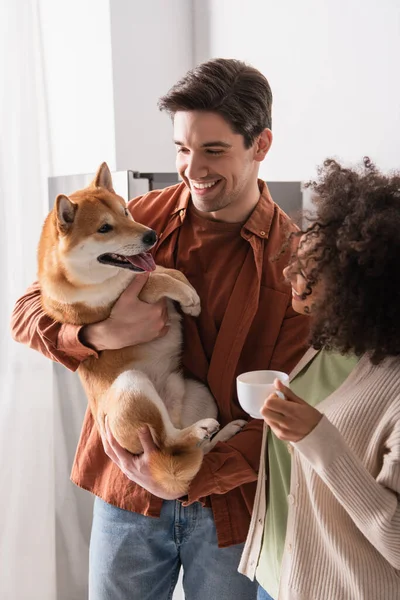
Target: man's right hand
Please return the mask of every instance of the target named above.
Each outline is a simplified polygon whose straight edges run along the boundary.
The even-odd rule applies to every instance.
[[[148,278],[148,274],[134,276],[134,280],[121,295],[115,304],[109,317],[103,321],[84,326],[80,332],[80,339],[82,343],[98,351],[119,349],[147,342],[164,336],[168,331],[168,313],[166,299],[161,300],[154,304],[149,304],[140,300],[138,297]]]

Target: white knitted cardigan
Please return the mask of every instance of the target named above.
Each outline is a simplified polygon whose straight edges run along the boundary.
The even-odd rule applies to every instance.
[[[317,407],[325,415],[314,430],[299,442],[291,445],[293,459],[289,503],[289,511],[286,540],[281,575],[279,600],[400,600],[400,357],[388,358],[375,367],[365,354],[342,385]],[[251,524],[239,571],[253,579],[261,546],[265,512],[265,452],[263,452],[256,501]],[[310,350],[296,368],[296,373],[314,354]]]

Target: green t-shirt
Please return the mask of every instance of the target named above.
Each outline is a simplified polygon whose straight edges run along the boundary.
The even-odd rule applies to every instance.
[[[262,547],[259,558],[256,574],[257,582],[274,598],[278,598],[281,565],[285,542],[288,511],[287,497],[290,491],[291,458],[288,449],[288,444],[280,440],[269,429],[267,441],[267,455],[269,467],[269,475],[267,479],[267,508]],[[289,385],[295,394],[314,406],[326,398],[342,384],[358,362],[358,358],[352,355],[344,356],[336,352],[321,350],[314,357],[292,381]]]

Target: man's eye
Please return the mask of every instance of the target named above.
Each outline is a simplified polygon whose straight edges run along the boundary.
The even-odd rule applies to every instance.
[[[181,147],[177,147],[177,149],[176,149],[178,154],[181,153],[186,153],[189,151],[185,148]]]
[[[101,234],[107,233],[113,230],[113,227],[109,224],[104,224],[96,231],[99,233],[103,233]]]
[[[213,155],[220,155],[224,153],[224,151],[222,150],[207,150],[207,153]]]

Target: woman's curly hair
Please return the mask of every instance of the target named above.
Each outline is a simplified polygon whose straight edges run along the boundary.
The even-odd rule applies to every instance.
[[[309,226],[298,235],[304,235],[300,243],[302,264],[309,262],[311,269],[306,271],[309,290],[319,280],[323,281],[323,296],[313,309],[311,325],[311,344],[316,348],[334,349],[344,353],[353,352],[359,356],[369,351],[372,360],[376,364],[387,356],[400,356],[400,173],[383,175],[368,158],[364,158],[362,167],[358,169],[345,168],[333,159],[326,160],[318,172],[318,179],[307,184],[314,194],[315,213],[309,219]],[[298,259],[294,256],[290,265],[294,267]]]

